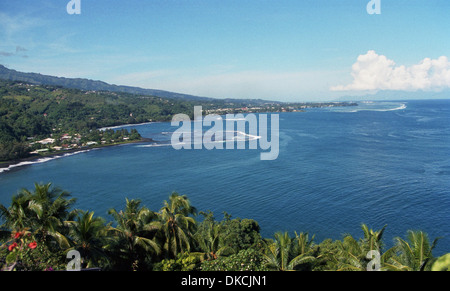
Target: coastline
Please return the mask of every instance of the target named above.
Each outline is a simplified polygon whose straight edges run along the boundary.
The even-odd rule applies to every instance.
[[[102,145],[98,145],[90,147],[81,148],[68,150],[64,150],[52,153],[40,155],[35,155],[25,158],[8,161],[0,162],[0,174],[11,169],[36,163],[39,163],[39,161],[44,162],[59,158],[62,158],[66,156],[70,156],[78,153],[87,152],[93,150],[111,147],[129,144],[146,143],[157,142],[150,138],[142,138],[137,140],[121,142],[112,144]]]
[[[149,121],[151,122],[137,123],[131,123],[119,125],[107,127],[98,128],[97,130],[102,131],[104,131],[110,129],[116,129],[124,127],[137,126],[146,125],[156,123],[163,122],[165,121]]]
[[[137,140],[114,143],[114,144],[101,145],[97,145],[83,148],[64,150],[47,154],[43,154],[33,155],[29,157],[25,158],[8,161],[0,162],[0,174],[15,168],[33,164],[40,163],[63,157],[70,156],[75,154],[103,148],[117,146],[126,144],[141,143],[151,143],[158,142],[150,138],[145,138],[141,137],[141,139]],[[107,127],[99,128],[96,130],[102,131],[110,129],[117,129],[125,127],[139,126],[156,123],[165,122],[171,122],[169,121],[149,121],[151,122],[137,123],[130,123]],[[254,112],[259,114],[264,113],[277,113],[277,111],[264,111],[260,112]],[[297,112],[305,112],[305,110],[298,110]],[[225,117],[226,113],[219,116]],[[259,137],[250,136],[254,138],[258,139]]]

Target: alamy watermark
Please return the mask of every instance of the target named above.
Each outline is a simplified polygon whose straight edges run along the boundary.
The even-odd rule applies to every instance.
[[[366,7],[366,9],[367,13],[372,15],[373,14],[381,14],[381,0],[370,0]]]
[[[67,5],[66,8],[67,13],[71,15],[76,14],[81,14],[81,0],[70,0]],[[381,0],[370,0],[367,5],[366,8],[367,13],[372,15],[373,14],[381,14]]]
[[[69,1],[66,7],[66,9],[67,13],[71,15],[76,14],[81,14],[81,0],[72,0],[70,1]]]
[[[171,140],[172,147],[177,150],[186,149],[205,149],[209,150],[216,149],[259,149],[263,150],[260,155],[260,160],[274,160],[278,158],[279,152],[279,114],[270,114],[270,131],[269,128],[269,119],[267,114],[254,114],[250,113],[245,115],[241,114],[227,114],[224,120],[221,115],[214,114],[210,114],[203,117],[202,106],[194,106],[194,118],[193,122],[187,114],[178,114],[173,117],[171,125],[180,127],[172,133]]]
[[[66,258],[72,260],[67,264],[66,269],[66,271],[80,271],[81,269],[81,257],[80,252],[75,250],[72,250],[67,253]]]
[[[375,250],[372,250],[367,253],[366,258],[372,260],[368,262],[367,267],[367,271],[380,271],[381,269],[381,256],[380,252]]]

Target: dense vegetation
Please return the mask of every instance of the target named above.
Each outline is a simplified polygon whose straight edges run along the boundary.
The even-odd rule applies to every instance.
[[[379,267],[383,270],[400,270],[409,271],[450,269],[449,254],[440,258],[434,258],[432,252],[438,240],[430,241],[426,234],[420,231],[409,231],[406,240],[399,237],[395,239],[395,246],[386,250],[382,238],[386,227],[375,231],[362,224],[362,238],[357,239],[347,235],[340,240],[328,239],[319,243],[307,233],[296,233],[278,232],[271,238],[261,238],[259,224],[251,219],[233,218],[225,212],[223,220],[217,221],[212,212],[199,212],[185,195],[172,193],[159,211],[151,211],[138,200],[126,200],[123,210],[110,209],[111,222],[90,212],[73,208],[75,201],[67,192],[47,184],[35,184],[35,190],[24,190],[13,196],[10,207],[0,205],[0,212],[3,223],[1,229],[0,264],[4,270],[65,270],[68,260],[65,255],[72,250],[79,251],[82,268],[100,268],[104,270],[138,270],[189,271],[193,270],[214,271],[240,271],[249,270],[262,271],[275,270],[279,271],[292,270],[314,271],[333,270],[347,270],[362,271]],[[373,265],[372,257],[367,255],[369,251],[380,252],[380,266]]]
[[[127,124],[133,124],[154,121],[165,121],[170,120],[173,114],[182,113],[193,114],[193,103],[189,101],[179,101],[149,96],[139,96],[123,93],[84,91],[73,89],[66,89],[54,86],[39,86],[17,82],[5,81],[0,80],[0,161],[12,160],[28,156],[30,142],[51,136],[68,133],[72,134],[76,133],[85,136],[99,128]]]

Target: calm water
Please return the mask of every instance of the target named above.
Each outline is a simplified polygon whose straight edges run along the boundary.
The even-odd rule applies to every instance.
[[[220,220],[224,210],[235,217],[252,218],[259,222],[264,236],[271,236],[275,231],[308,232],[315,235],[318,242],[326,238],[340,239],[345,232],[361,238],[360,224],[365,223],[376,230],[388,224],[384,240],[389,247],[395,236],[406,237],[406,231],[410,229],[427,231],[431,239],[442,236],[434,255],[450,251],[450,100],[361,103],[359,107],[318,109],[300,113],[280,113],[280,155],[275,161],[261,161],[259,150],[175,150],[168,146],[154,146],[135,144],[95,150],[45,162],[17,168],[0,173],[0,203],[9,205],[11,196],[23,187],[32,188],[34,182],[51,182],[71,192],[77,199],[77,208],[92,210],[108,219],[107,210],[113,207],[121,210],[127,198],[140,198],[149,209],[158,210],[173,190],[187,195],[199,210],[212,210]],[[164,141],[170,140],[170,133],[176,129],[167,122],[135,126],[143,136]]]

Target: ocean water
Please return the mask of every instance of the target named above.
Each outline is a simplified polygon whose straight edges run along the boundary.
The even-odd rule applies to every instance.
[[[362,237],[361,222],[374,229],[380,229],[387,224],[384,240],[387,246],[391,246],[395,237],[406,237],[407,230],[423,230],[429,234],[430,240],[441,237],[434,254],[438,255],[450,251],[450,100],[430,100],[428,101],[380,102],[360,103],[358,107],[327,108],[280,114],[280,146],[278,159],[271,161],[261,161],[260,150],[175,150],[167,144],[173,131],[177,129],[168,123],[156,123],[133,126],[144,136],[162,142],[157,144],[133,144],[95,150],[14,168],[0,173],[0,204],[9,205],[12,195],[22,188],[33,188],[34,182],[49,182],[71,192],[77,199],[76,208],[91,210],[108,219],[107,211],[111,208],[122,209],[126,198],[141,199],[146,206],[156,211],[174,190],[187,195],[194,206],[203,211],[212,210],[218,220],[224,211],[235,217],[255,219],[260,225],[263,236],[270,237],[275,231],[306,232],[317,235],[315,241],[319,242],[326,238],[341,239],[344,234]]]

